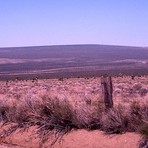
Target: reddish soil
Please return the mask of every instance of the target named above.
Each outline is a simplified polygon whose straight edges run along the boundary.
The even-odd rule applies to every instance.
[[[53,147],[56,148],[120,148],[137,148],[138,146],[138,144],[141,138],[140,135],[139,135],[135,133],[127,133],[118,135],[114,134],[115,135],[109,135],[105,134],[101,131],[97,130],[92,131],[80,130],[74,130],[67,134],[62,137],[62,139],[58,140],[54,145]],[[24,132],[19,132],[17,131],[15,132],[10,136],[6,138],[1,139],[0,142],[1,143],[0,148],[10,148],[8,147],[17,148],[41,148],[50,147],[50,146],[53,141],[53,135],[50,136],[48,142],[45,142],[47,143],[41,145],[38,137],[36,136],[34,128],[30,128],[28,131]]]

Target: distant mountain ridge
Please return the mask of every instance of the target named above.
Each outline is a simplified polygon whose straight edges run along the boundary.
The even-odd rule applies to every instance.
[[[102,46],[100,47],[105,46],[106,46],[110,47],[108,46],[113,47],[129,47],[140,48],[143,46],[135,46],[121,45],[112,45],[98,44],[69,44],[67,45],[44,45],[34,46],[36,45],[30,46],[25,46],[11,47],[0,47],[0,49],[5,49],[16,48],[14,49],[19,48],[29,48],[44,47],[63,47],[68,46],[66,47],[75,46],[75,47],[78,46],[76,47],[80,46],[78,47],[83,46]],[[148,48],[148,46],[144,46],[143,48]]]
[[[47,77],[67,76],[68,75],[72,76],[87,75],[85,74],[97,75],[107,73],[111,74],[112,73],[118,74],[119,73],[143,73],[148,74],[148,50],[144,50],[147,48],[139,47],[125,46],[105,45],[101,45],[91,44],[85,45],[79,44],[81,45],[65,45],[43,46],[19,47],[0,48],[0,79],[4,77],[12,76],[33,75],[47,75]]]

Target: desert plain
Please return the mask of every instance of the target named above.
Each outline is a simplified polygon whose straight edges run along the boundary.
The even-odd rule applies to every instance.
[[[23,147],[37,148],[41,147],[70,148],[82,148],[86,147],[91,148],[118,148],[116,147],[125,148],[137,148],[142,138],[138,131],[138,127],[143,121],[148,119],[147,112],[148,114],[148,75],[142,76],[116,76],[112,77],[113,91],[113,100],[115,109],[111,109],[108,113],[112,116],[106,114],[104,110],[104,104],[102,96],[100,77],[67,78],[51,79],[18,80],[2,81],[0,83],[0,123],[1,121],[0,138],[1,148],[10,147],[14,147],[18,148]],[[140,119],[131,118],[131,115],[136,116]],[[138,114],[144,112],[144,117]],[[127,121],[129,125],[125,125]],[[142,109],[138,109],[141,107],[142,105]],[[136,114],[136,109],[138,113]]]

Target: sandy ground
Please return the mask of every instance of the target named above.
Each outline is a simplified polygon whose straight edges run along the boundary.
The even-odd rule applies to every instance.
[[[128,133],[117,135],[107,135],[105,134],[101,131],[96,130],[94,131],[78,130],[76,131],[72,131],[64,136],[61,140],[59,140],[55,143],[54,148],[120,148],[137,148],[138,146],[138,144],[141,138],[140,135],[133,133]],[[8,147],[17,148],[40,148],[50,147],[51,142],[53,141],[53,136],[49,137],[49,141],[44,144],[45,145],[40,145],[39,139],[37,138],[35,134],[32,134],[33,130],[29,130],[28,132],[20,133],[16,132],[12,134],[13,135],[4,139],[1,139],[1,143],[0,148],[10,148]]]

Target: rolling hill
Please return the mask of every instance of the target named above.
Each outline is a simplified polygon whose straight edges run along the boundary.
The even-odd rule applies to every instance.
[[[106,74],[117,74],[121,73],[128,74],[148,74],[148,48],[138,47],[119,46],[107,45],[58,45],[54,46],[42,46],[22,47],[0,48],[0,79],[13,79],[17,77],[24,78],[30,78],[38,76],[38,77],[43,78],[68,77],[91,76]]]

